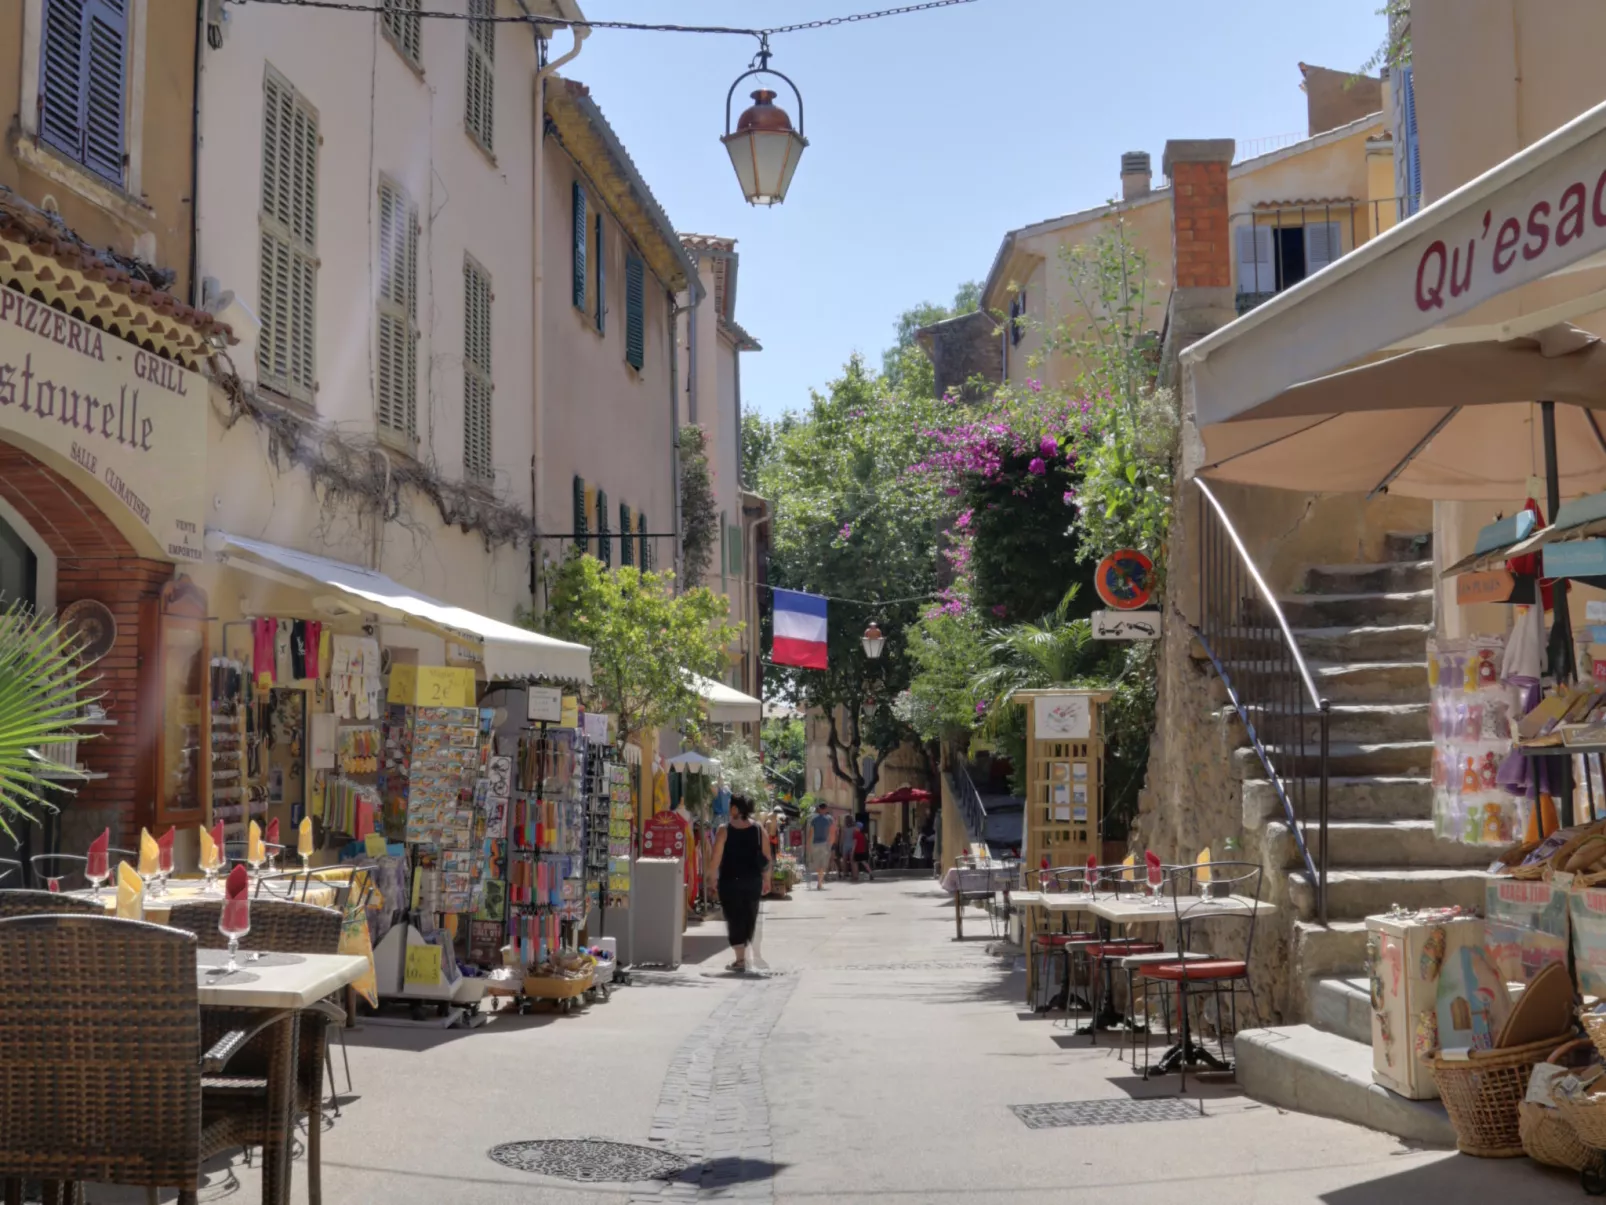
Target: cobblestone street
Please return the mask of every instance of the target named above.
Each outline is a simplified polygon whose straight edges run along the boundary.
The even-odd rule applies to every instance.
[[[892,880],[796,892],[788,902],[767,904],[762,943],[773,973],[740,981],[718,970],[727,960],[720,926],[707,923],[687,935],[687,964],[673,972],[649,972],[580,1016],[504,1016],[473,1032],[367,1027],[347,1034],[354,1086],[324,1140],[324,1200],[333,1203],[381,1201],[476,1205],[507,1202],[616,1203],[719,1200],[840,1203],[875,1200],[1176,1202],[1179,1192],[1242,1203],[1413,1204],[1428,1192],[1525,1202],[1576,1199],[1577,1180],[1522,1160],[1490,1161],[1409,1149],[1393,1138],[1352,1126],[1257,1105],[1230,1086],[1191,1086],[1179,1109],[1175,1077],[1143,1082],[1105,1045],[1093,1049],[1051,1022],[1023,1014],[1023,977],[996,954],[984,917],[973,913],[964,943],[955,942],[951,907],[928,880]],[[672,1152],[687,1169],[667,1182],[587,1183],[524,1172],[489,1159],[491,1146],[537,1139],[602,1139]],[[201,1201],[258,1199],[256,1171],[238,1164],[212,1171]],[[294,1200],[306,1201],[305,1162],[294,1165]],[[1133,1119],[1130,1100],[1156,1102]],[[140,1200],[103,1191],[91,1201]]]

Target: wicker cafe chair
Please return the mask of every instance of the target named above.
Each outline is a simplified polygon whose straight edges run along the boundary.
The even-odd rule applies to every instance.
[[[99,916],[35,915],[0,920],[0,1051],[0,1174],[8,1204],[21,1201],[23,1179],[44,1181],[47,1200],[78,1199],[82,1181],[146,1187],[151,1201],[160,1187],[178,1187],[180,1205],[194,1205],[204,1160],[244,1144],[234,1118],[202,1116],[202,1072],[222,1069],[245,1043],[284,1016],[252,1014],[248,1027],[229,1031],[203,1055],[197,998],[195,940],[188,934],[144,922]]]
[[[0,890],[0,919],[37,914],[57,914],[108,915],[105,903],[79,896],[65,895],[49,891],[22,889]]]
[[[342,926],[342,914],[332,909],[275,898],[254,898],[250,911],[250,932],[240,942],[240,950],[284,953],[337,954]],[[331,1000],[322,1000],[302,1014],[297,1062],[295,1110],[308,1114],[307,1168],[309,1205],[321,1205],[321,1177],[322,1085],[327,1052],[327,1025],[344,1025],[345,1011]],[[208,1078],[205,1082],[205,1107],[231,1109],[236,1098],[256,1090],[265,1053],[260,1045],[241,1054],[238,1075]],[[176,903],[169,913],[168,925],[192,932],[201,948],[228,948],[218,926],[223,900],[201,900]],[[207,1036],[239,1024],[233,1010],[208,1009],[202,1019]],[[268,1116],[253,1110],[244,1120],[248,1143],[263,1144],[267,1139]]]

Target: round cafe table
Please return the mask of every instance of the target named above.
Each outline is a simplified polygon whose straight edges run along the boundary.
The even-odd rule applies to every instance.
[[[172,905],[184,902],[212,900],[223,900],[221,877],[213,893],[206,893],[204,880],[195,879],[169,880],[163,893],[155,894],[148,890],[144,902],[144,918],[152,923],[166,924]],[[334,886],[314,882],[307,886],[304,898],[299,883],[291,897],[296,901],[332,908],[336,899]],[[100,890],[99,897],[109,914],[116,914],[116,891],[109,883]],[[263,890],[264,897],[271,891],[274,898],[288,898],[281,892],[268,885]],[[72,893],[81,896],[93,898],[95,892],[91,889]],[[253,899],[256,887],[253,883]]]

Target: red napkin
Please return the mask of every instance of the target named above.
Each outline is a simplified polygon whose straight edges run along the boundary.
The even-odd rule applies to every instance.
[[[1163,880],[1162,863],[1158,855],[1150,851],[1145,851],[1145,858],[1147,873],[1147,880],[1150,885],[1158,887]]]
[[[241,864],[234,867],[226,880],[225,897],[219,928],[224,934],[243,934],[249,930],[249,875],[246,867]]]
[[[160,871],[171,873],[173,869],[173,844],[176,833],[176,828],[170,826],[169,830],[157,840],[158,850],[158,866]]]
[[[88,849],[86,864],[86,877],[93,879],[103,879],[109,875],[109,828],[92,841]]]
[[[211,835],[216,848],[220,866],[227,865],[224,842],[224,832],[225,828],[224,821],[219,820],[214,823]]]
[[[279,837],[279,822],[276,817],[268,821],[264,833],[264,843],[269,846],[276,846],[280,844]]]

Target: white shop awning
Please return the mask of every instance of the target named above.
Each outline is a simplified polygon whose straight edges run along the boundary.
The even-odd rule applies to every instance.
[[[763,705],[761,701],[721,682],[688,672],[688,677],[692,679],[694,688],[702,699],[709,721],[717,723],[756,723],[762,720]]]
[[[429,598],[373,570],[209,528],[207,535],[208,551],[229,555],[240,568],[273,576],[280,570],[313,584],[329,587],[364,603],[361,609],[455,640],[468,641],[482,648],[487,677],[492,681],[549,678],[590,684],[590,649],[583,645],[562,641]]]
[[[1183,351],[1195,417],[1206,444],[1205,463],[1220,460],[1208,428],[1218,424],[1265,421],[1253,411],[1295,386],[1362,363],[1374,356],[1445,344],[1518,340],[1606,308],[1606,108],[1595,107],[1411,217]],[[1289,423],[1266,422],[1265,439],[1282,438]],[[1234,432],[1233,444],[1250,444],[1252,431]]]

